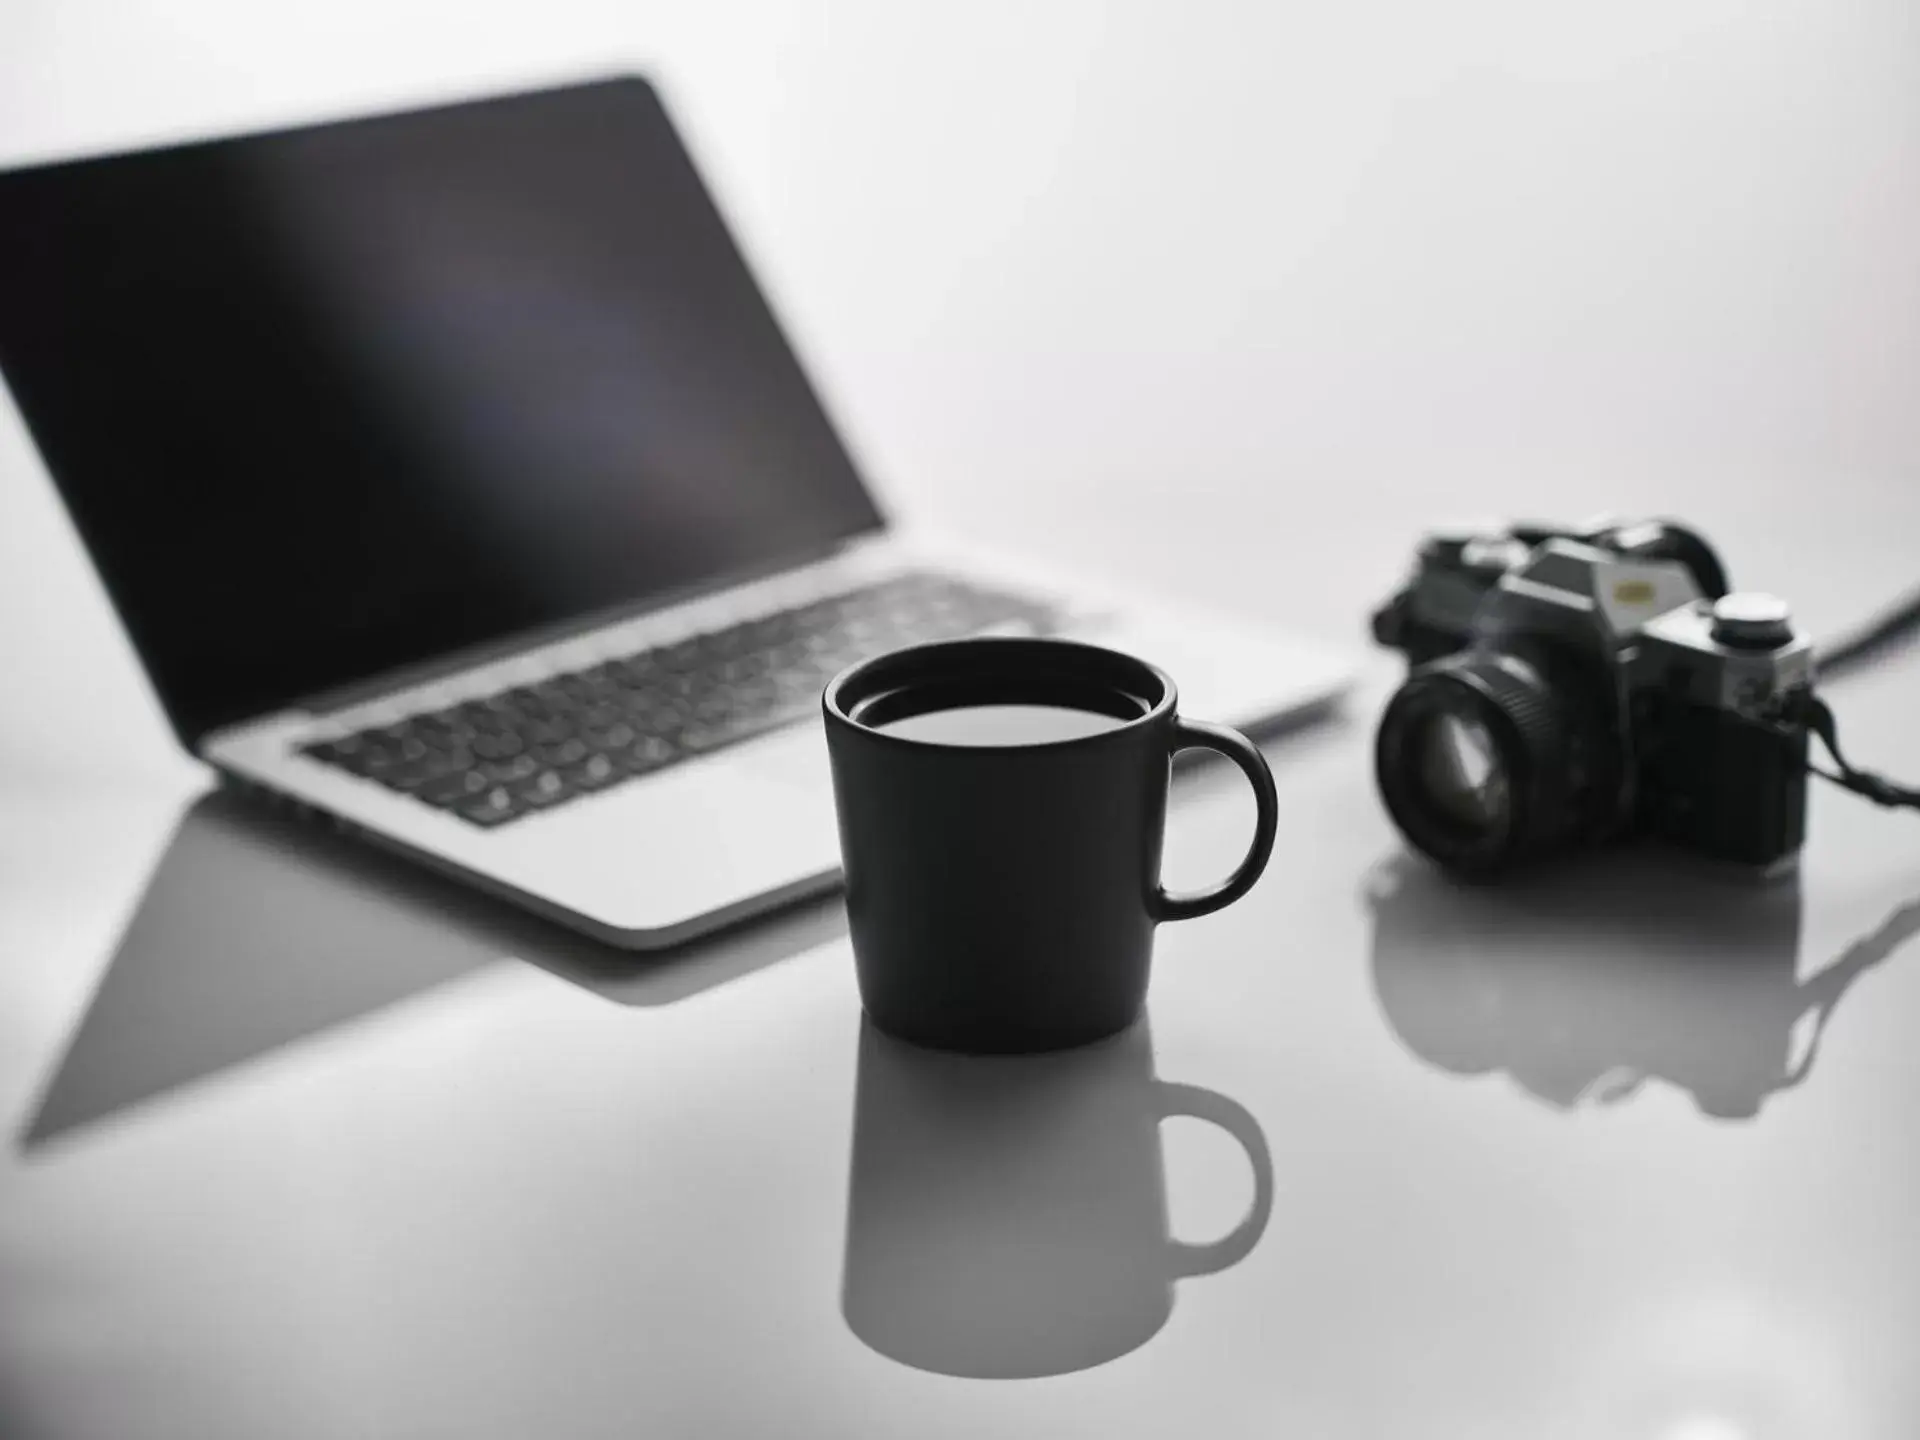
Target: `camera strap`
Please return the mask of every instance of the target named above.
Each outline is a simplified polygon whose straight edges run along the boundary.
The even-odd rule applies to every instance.
[[[1837,736],[1837,721],[1830,707],[1820,697],[1809,695],[1803,703],[1809,728],[1819,739],[1833,761],[1835,769],[1830,771],[1814,764],[1808,766],[1812,773],[1885,807],[1920,807],[1920,791],[1902,786],[1872,772],[1854,768],[1842,755]]]

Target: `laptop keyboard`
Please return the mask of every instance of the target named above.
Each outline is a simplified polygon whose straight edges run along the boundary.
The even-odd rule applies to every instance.
[[[930,572],[913,572],[691,638],[302,748],[303,753],[484,827],[498,826],[814,715],[825,683],[849,664],[901,646],[1013,625],[1044,631],[1055,617],[1050,607],[1027,598]]]

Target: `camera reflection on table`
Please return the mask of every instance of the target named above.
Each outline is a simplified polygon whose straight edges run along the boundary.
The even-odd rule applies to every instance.
[[[975,1057],[924,1049],[886,1037],[866,1020],[860,1034],[842,1304],[847,1325],[873,1350],[915,1368],[969,1378],[1033,1378],[1088,1369],[1130,1353],[1156,1336],[1172,1314],[1175,1280],[1216,1273],[1242,1261],[1258,1243],[1271,1211],[1274,1174],[1264,1133],[1243,1106],[1210,1090],[1156,1079],[1149,1025],[1144,1018],[1122,1034],[1097,1044],[1043,1055]],[[1238,1226],[1210,1243],[1190,1243],[1170,1236],[1160,1123],[1174,1116],[1198,1118],[1223,1128],[1241,1145],[1253,1167],[1253,1202]]]
[[[1920,930],[1920,902],[1906,905],[1836,958],[1801,973],[1801,884],[1796,873],[1765,882],[1724,872],[1653,847],[1628,847],[1481,886],[1463,884],[1407,855],[1385,861],[1368,878],[1364,897],[1373,915],[1372,974],[1379,1006],[1408,1049],[1440,1069],[1463,1076],[1504,1072],[1536,1098],[1560,1110],[1621,1103],[1657,1079],[1686,1092],[1706,1115],[1725,1120],[1755,1119],[1771,1096],[1803,1082],[1812,1070],[1828,1020],[1851,985]]]

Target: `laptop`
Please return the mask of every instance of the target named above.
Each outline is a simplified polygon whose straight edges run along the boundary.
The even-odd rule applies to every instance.
[[[1347,682],[1352,658],[1208,615],[1146,603],[914,534],[885,517],[794,354],[652,86],[625,76],[361,119],[22,168],[0,174],[0,370],[182,744],[231,780],[619,946],[666,947],[837,884],[839,851],[817,701],[826,679],[863,656],[917,641],[1000,630],[1066,634],[1142,654],[1177,677],[1187,713],[1253,726],[1321,707]]]

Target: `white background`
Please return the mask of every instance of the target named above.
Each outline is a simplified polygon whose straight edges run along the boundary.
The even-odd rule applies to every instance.
[[[635,65],[653,70],[870,475],[896,510],[1029,552],[1159,584],[1329,638],[1353,637],[1427,520],[1464,513],[1662,510],[1695,519],[1720,539],[1739,581],[1792,594],[1817,629],[1843,623],[1911,582],[1920,503],[1920,13],[1909,0],[1623,0],[1574,7],[1537,0],[1366,0],[1343,4],[831,3],[258,4],[195,0],[6,0],[0,7],[0,162],[319,117]],[[11,408],[0,413],[0,758],[15,779],[165,766],[171,742]]]

